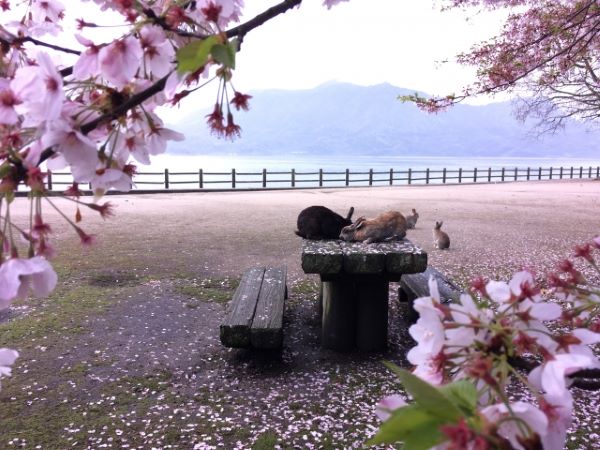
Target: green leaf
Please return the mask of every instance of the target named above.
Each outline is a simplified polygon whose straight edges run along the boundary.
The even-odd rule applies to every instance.
[[[409,435],[416,428],[432,425],[434,423],[439,424],[438,420],[418,405],[412,404],[397,409],[393,411],[389,419],[382,424],[377,434],[369,442],[370,445],[385,443],[392,443],[406,440]]]
[[[229,43],[223,44],[217,44],[213,46],[211,50],[211,54],[214,59],[222,64],[228,68],[235,69],[235,57],[236,51],[233,45]]]
[[[178,49],[176,56],[178,65],[177,68],[178,73],[193,72],[197,70],[208,62],[208,57],[211,53],[212,48],[216,45],[221,45],[217,36],[213,35],[201,40],[196,40]]]
[[[444,421],[457,421],[462,415],[460,410],[442,391],[422,380],[408,371],[401,368],[389,362],[384,362],[385,365],[397,375],[406,390],[413,398],[417,404],[432,415]]]
[[[461,380],[441,387],[438,389],[447,397],[462,411],[463,415],[471,416],[474,415],[477,408],[477,404],[478,396],[476,387],[472,382],[465,380]]]
[[[427,450],[447,440],[447,437],[442,434],[439,430],[440,423],[436,425],[428,427],[423,427],[413,430],[413,431],[404,442],[403,450]]]

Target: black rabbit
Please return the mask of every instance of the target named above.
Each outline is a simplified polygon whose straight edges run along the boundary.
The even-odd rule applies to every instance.
[[[323,206],[310,206],[300,212],[297,221],[297,226],[298,230],[294,232],[302,238],[314,240],[325,239],[338,239],[342,228],[352,224],[351,218],[354,211],[354,207],[350,208],[346,218]]]

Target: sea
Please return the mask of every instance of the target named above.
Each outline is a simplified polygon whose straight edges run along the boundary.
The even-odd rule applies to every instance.
[[[516,168],[517,180],[526,180],[528,167],[531,179],[559,178],[559,168],[563,166],[563,177],[569,178],[573,166],[573,178],[596,176],[600,166],[600,158],[480,157],[422,157],[416,156],[326,155],[320,156],[300,154],[270,155],[245,155],[233,154],[211,155],[193,155],[163,154],[153,157],[151,166],[138,165],[138,174],[134,177],[135,189],[151,190],[176,189],[253,189],[262,188],[266,182],[266,188],[338,187],[348,185],[352,186],[389,185],[391,176],[393,185],[408,184],[409,170],[412,184],[455,183],[459,181],[459,168],[461,182],[486,182],[491,172],[493,181],[500,181],[503,167],[506,180],[514,180]],[[60,190],[60,186],[70,184],[67,174],[53,173],[54,189]],[[474,180],[474,168],[478,173]]]

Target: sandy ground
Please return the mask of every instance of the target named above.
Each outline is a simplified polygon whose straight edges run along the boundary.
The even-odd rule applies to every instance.
[[[409,230],[408,238],[428,252],[430,263],[459,277],[466,272],[491,276],[507,274],[502,268],[514,269],[524,267],[549,270],[559,258],[567,256],[574,244],[587,240],[600,232],[600,180],[543,182],[442,186],[417,186],[283,191],[227,192],[116,196],[105,197],[115,205],[116,217],[104,222],[85,210],[82,226],[89,232],[99,235],[99,247],[108,246],[156,263],[163,259],[201,274],[219,273],[238,274],[250,265],[286,263],[292,277],[301,276],[300,259],[301,239],[294,234],[298,212],[309,205],[324,205],[345,216],[350,206],[355,206],[354,218],[363,215],[368,217],[393,208],[407,214],[415,207],[421,216],[415,230]],[[444,220],[443,228],[451,237],[451,250],[446,253],[433,249],[432,230],[435,221]],[[65,229],[58,216],[51,219],[58,227],[57,240],[76,239],[73,233]],[[13,217],[26,216],[25,201],[18,199],[18,208],[13,208]],[[47,212],[55,216],[55,212],[46,207]]]
[[[324,350],[319,346],[319,320],[316,316],[317,276],[303,274],[300,265],[301,239],[294,234],[298,212],[309,205],[324,205],[344,215],[354,205],[356,216],[371,216],[392,208],[407,214],[413,207],[421,214],[415,230],[409,230],[408,238],[428,252],[429,262],[464,286],[476,275],[505,279],[524,266],[543,274],[571,253],[572,247],[600,233],[600,180],[516,183],[482,185],[390,187],[285,191],[232,192],[106,196],[115,205],[116,217],[103,221],[90,211],[82,208],[84,230],[98,236],[98,243],[86,252],[81,249],[75,234],[53,209],[44,207],[60,252],[54,263],[61,280],[52,297],[18,304],[0,318],[0,346],[17,347],[21,353],[10,379],[4,379],[0,399],[0,448],[83,449],[116,448],[157,449],[360,448],[379,426],[373,407],[383,395],[400,392],[396,380],[381,364],[382,358],[405,366],[404,354],[413,344],[407,334],[403,307],[396,300],[396,284],[390,286],[389,349],[375,354],[342,354]],[[217,329],[232,291],[231,284],[248,266],[287,264],[290,297],[286,306],[284,349],[278,357],[222,347]],[[568,449],[600,449],[598,409],[600,393],[576,391],[576,421],[569,432]],[[452,241],[449,252],[433,249],[432,227],[440,219]],[[27,228],[28,203],[19,197],[11,207],[12,219]],[[70,217],[74,215],[74,204],[63,204]]]

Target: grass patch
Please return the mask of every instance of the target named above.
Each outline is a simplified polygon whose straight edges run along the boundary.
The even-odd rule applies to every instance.
[[[5,346],[19,348],[26,348],[32,345],[32,342],[44,339],[44,343],[49,344],[60,341],[61,336],[83,334],[87,329],[84,322],[89,316],[98,315],[105,311],[111,303],[110,296],[115,292],[110,289],[102,288],[86,285],[80,286],[74,285],[67,288],[63,287],[58,289],[46,299],[33,299],[15,302],[15,306],[28,305],[32,312],[0,325],[0,346]]]
[[[271,432],[267,432],[260,435],[252,447],[252,450],[273,450],[278,441],[276,433]]]
[[[291,286],[293,294],[304,295],[315,294],[319,292],[319,287],[317,281],[311,280],[305,279],[307,280],[303,280],[295,282]]]
[[[239,284],[239,279],[225,278],[208,278],[199,280],[195,279],[189,280],[182,280],[183,285],[177,286],[177,291],[183,295],[197,301],[222,303],[226,303],[230,301],[234,291]],[[195,302],[189,302],[184,305],[192,310],[196,308],[200,305]]]

